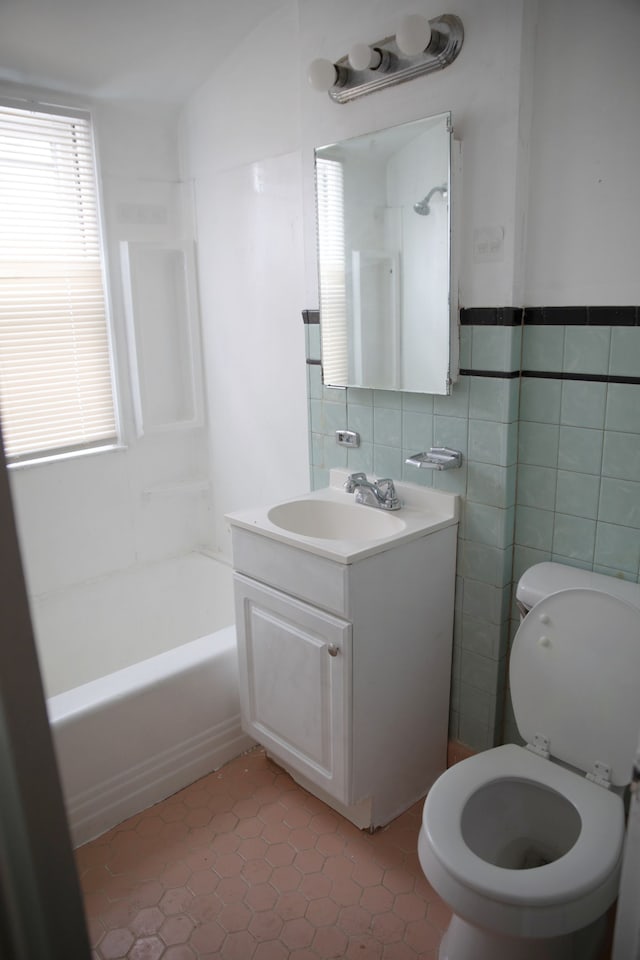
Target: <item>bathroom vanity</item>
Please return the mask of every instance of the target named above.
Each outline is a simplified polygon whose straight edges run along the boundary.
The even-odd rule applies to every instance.
[[[403,506],[393,513],[359,504],[343,488],[346,471],[333,470],[330,487],[270,508],[243,511],[227,516],[232,532],[242,725],[300,783],[360,827],[373,828],[385,824],[421,797],[445,768],[451,664],[458,500],[457,496],[409,484],[396,484]]]

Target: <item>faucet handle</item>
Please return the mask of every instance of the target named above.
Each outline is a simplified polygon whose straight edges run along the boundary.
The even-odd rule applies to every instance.
[[[376,486],[380,492],[387,496],[395,496],[395,488],[393,480],[390,478],[382,478],[376,481]]]
[[[381,505],[387,509],[396,509],[400,506],[400,502],[397,496],[394,483],[391,477],[377,480],[376,485],[379,497],[381,501]]]
[[[344,488],[346,492],[353,493],[357,485],[363,483],[367,483],[367,477],[365,473],[361,472],[357,472],[348,476],[344,483]]]

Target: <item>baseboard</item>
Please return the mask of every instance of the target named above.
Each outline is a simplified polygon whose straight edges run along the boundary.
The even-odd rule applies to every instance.
[[[78,846],[98,836],[129,817],[164,799],[230,761],[255,745],[254,741],[241,730],[239,714],[193,737],[151,757],[146,757],[134,766],[75,795],[66,798],[67,815],[74,846]]]
[[[457,763],[474,755],[477,752],[462,742],[455,740],[449,740],[447,747],[447,767],[450,767]]]

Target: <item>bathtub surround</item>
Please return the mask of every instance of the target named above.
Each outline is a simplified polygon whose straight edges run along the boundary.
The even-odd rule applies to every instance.
[[[310,461],[314,486],[326,486],[326,470],[336,466],[404,479],[459,493],[463,498],[463,516],[459,532],[450,737],[480,750],[506,739],[519,739],[508,708],[504,717],[507,657],[517,613],[512,604],[512,588],[528,565],[551,559],[637,582],[640,571],[640,421],[640,330],[638,310],[635,306],[469,308],[460,311],[461,374],[449,397],[322,387],[316,310],[303,311],[306,331]],[[403,463],[408,455],[432,445],[450,445],[462,451],[465,459],[461,471],[421,472]],[[361,433],[360,448],[347,450],[335,444],[335,429],[346,426]]]
[[[9,472],[30,596],[38,597],[142,564],[155,562],[203,547],[214,549],[209,531],[210,499],[206,429],[201,418],[167,408],[172,398],[179,409],[191,385],[182,376],[182,365],[176,362],[173,378],[167,371],[171,350],[178,352],[187,336],[193,338],[178,286],[171,286],[167,261],[154,265],[151,274],[162,275],[162,296],[176,308],[165,316],[176,324],[154,332],[150,316],[139,346],[138,364],[129,349],[126,304],[128,285],[121,259],[122,249],[190,256],[193,249],[193,218],[190,186],[181,179],[176,135],[178,108],[173,105],[101,100],[91,105],[96,143],[108,272],[119,415],[122,429],[121,446],[117,450],[19,467]],[[141,377],[146,391],[143,428],[136,424],[134,386]],[[192,379],[196,392],[192,406],[202,409],[200,369]],[[72,107],[79,98],[55,96]],[[144,307],[155,306],[147,292]],[[52,93],[39,93],[46,103]]]
[[[93,681],[189,642],[234,623],[231,567],[202,553],[193,552],[170,560],[134,566],[124,571],[32,599],[31,608],[47,696],[51,697]]]

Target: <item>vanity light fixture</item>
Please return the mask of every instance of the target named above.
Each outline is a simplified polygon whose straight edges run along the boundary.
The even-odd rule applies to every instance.
[[[334,102],[345,103],[367,94],[444,68],[455,60],[463,46],[464,32],[462,21],[455,15],[444,14],[429,20],[417,13],[404,16],[395,35],[387,37],[370,45],[362,43],[354,44],[349,53],[335,62],[324,59],[316,59],[310,64],[308,78],[312,87],[319,91],[326,91]]]

